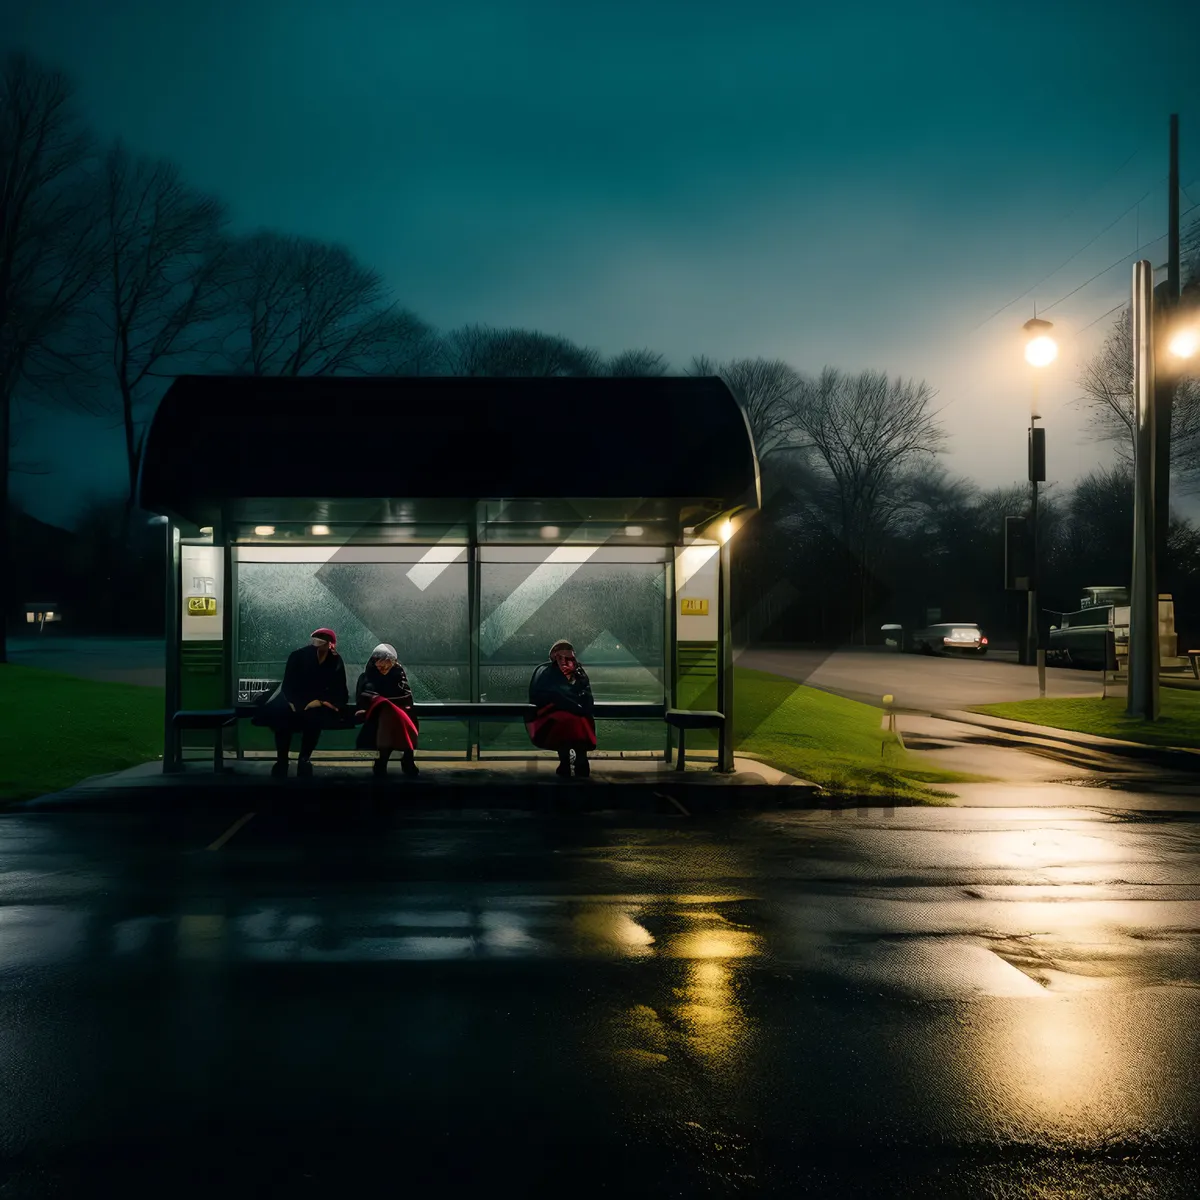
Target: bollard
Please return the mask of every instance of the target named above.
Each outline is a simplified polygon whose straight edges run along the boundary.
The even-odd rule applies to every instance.
[[[1037,651],[1037,664],[1039,687],[1039,694],[1040,698],[1044,698],[1046,693],[1046,673],[1045,650],[1040,647]]]

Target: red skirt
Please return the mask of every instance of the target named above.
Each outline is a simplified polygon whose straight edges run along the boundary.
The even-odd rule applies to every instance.
[[[533,744],[539,748],[549,750],[595,750],[597,743],[593,717],[567,712],[547,706],[539,710],[535,716],[526,721],[527,730]]]
[[[400,750],[405,752],[415,750],[418,739],[418,728],[410,715],[402,708],[386,697],[376,697],[365,712],[364,726],[358,738],[359,748],[374,748],[378,750]]]

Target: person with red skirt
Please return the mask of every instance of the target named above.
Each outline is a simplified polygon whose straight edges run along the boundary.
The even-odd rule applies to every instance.
[[[357,705],[356,718],[364,722],[356,741],[358,749],[374,749],[379,752],[373,768],[376,777],[385,775],[389,758],[395,749],[402,750],[401,769],[405,775],[414,776],[420,774],[413,755],[418,739],[419,727],[413,708],[413,695],[403,667],[398,661],[395,648],[389,644],[379,644],[372,653],[365,670],[359,677],[356,689]]]
[[[568,777],[571,772],[571,753],[575,754],[575,776],[591,775],[587,754],[597,746],[593,714],[594,703],[589,680],[570,642],[559,640],[551,647],[549,660],[535,669],[529,685],[529,700],[537,711],[527,722],[527,729],[534,745],[542,749],[557,750],[560,762],[555,774]]]

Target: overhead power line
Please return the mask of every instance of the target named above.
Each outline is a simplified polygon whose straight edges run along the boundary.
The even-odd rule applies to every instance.
[[[971,330],[972,333],[981,328],[1014,304],[1018,302],[1061,271],[1129,214],[1134,211],[1166,180],[1165,175],[1142,195],[1060,265],[1041,278],[1019,295],[999,308]]]
[[[1077,293],[1103,275],[1159,243],[1168,236],[1163,234],[1110,264],[1049,305],[1045,306],[1041,311],[1046,312]],[[1199,205],[1194,205],[1180,214],[1181,218],[1196,209]]]

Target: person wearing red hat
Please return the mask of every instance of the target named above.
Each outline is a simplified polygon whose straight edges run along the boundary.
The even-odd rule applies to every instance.
[[[274,729],[277,757],[271,773],[276,777],[286,777],[292,736],[296,731],[302,735],[296,774],[306,776],[312,774],[311,757],[322,730],[341,725],[348,700],[348,689],[344,663],[336,649],[336,633],[331,629],[322,627],[312,631],[309,644],[290,653],[281,686],[265,705],[262,713],[252,722]]]

